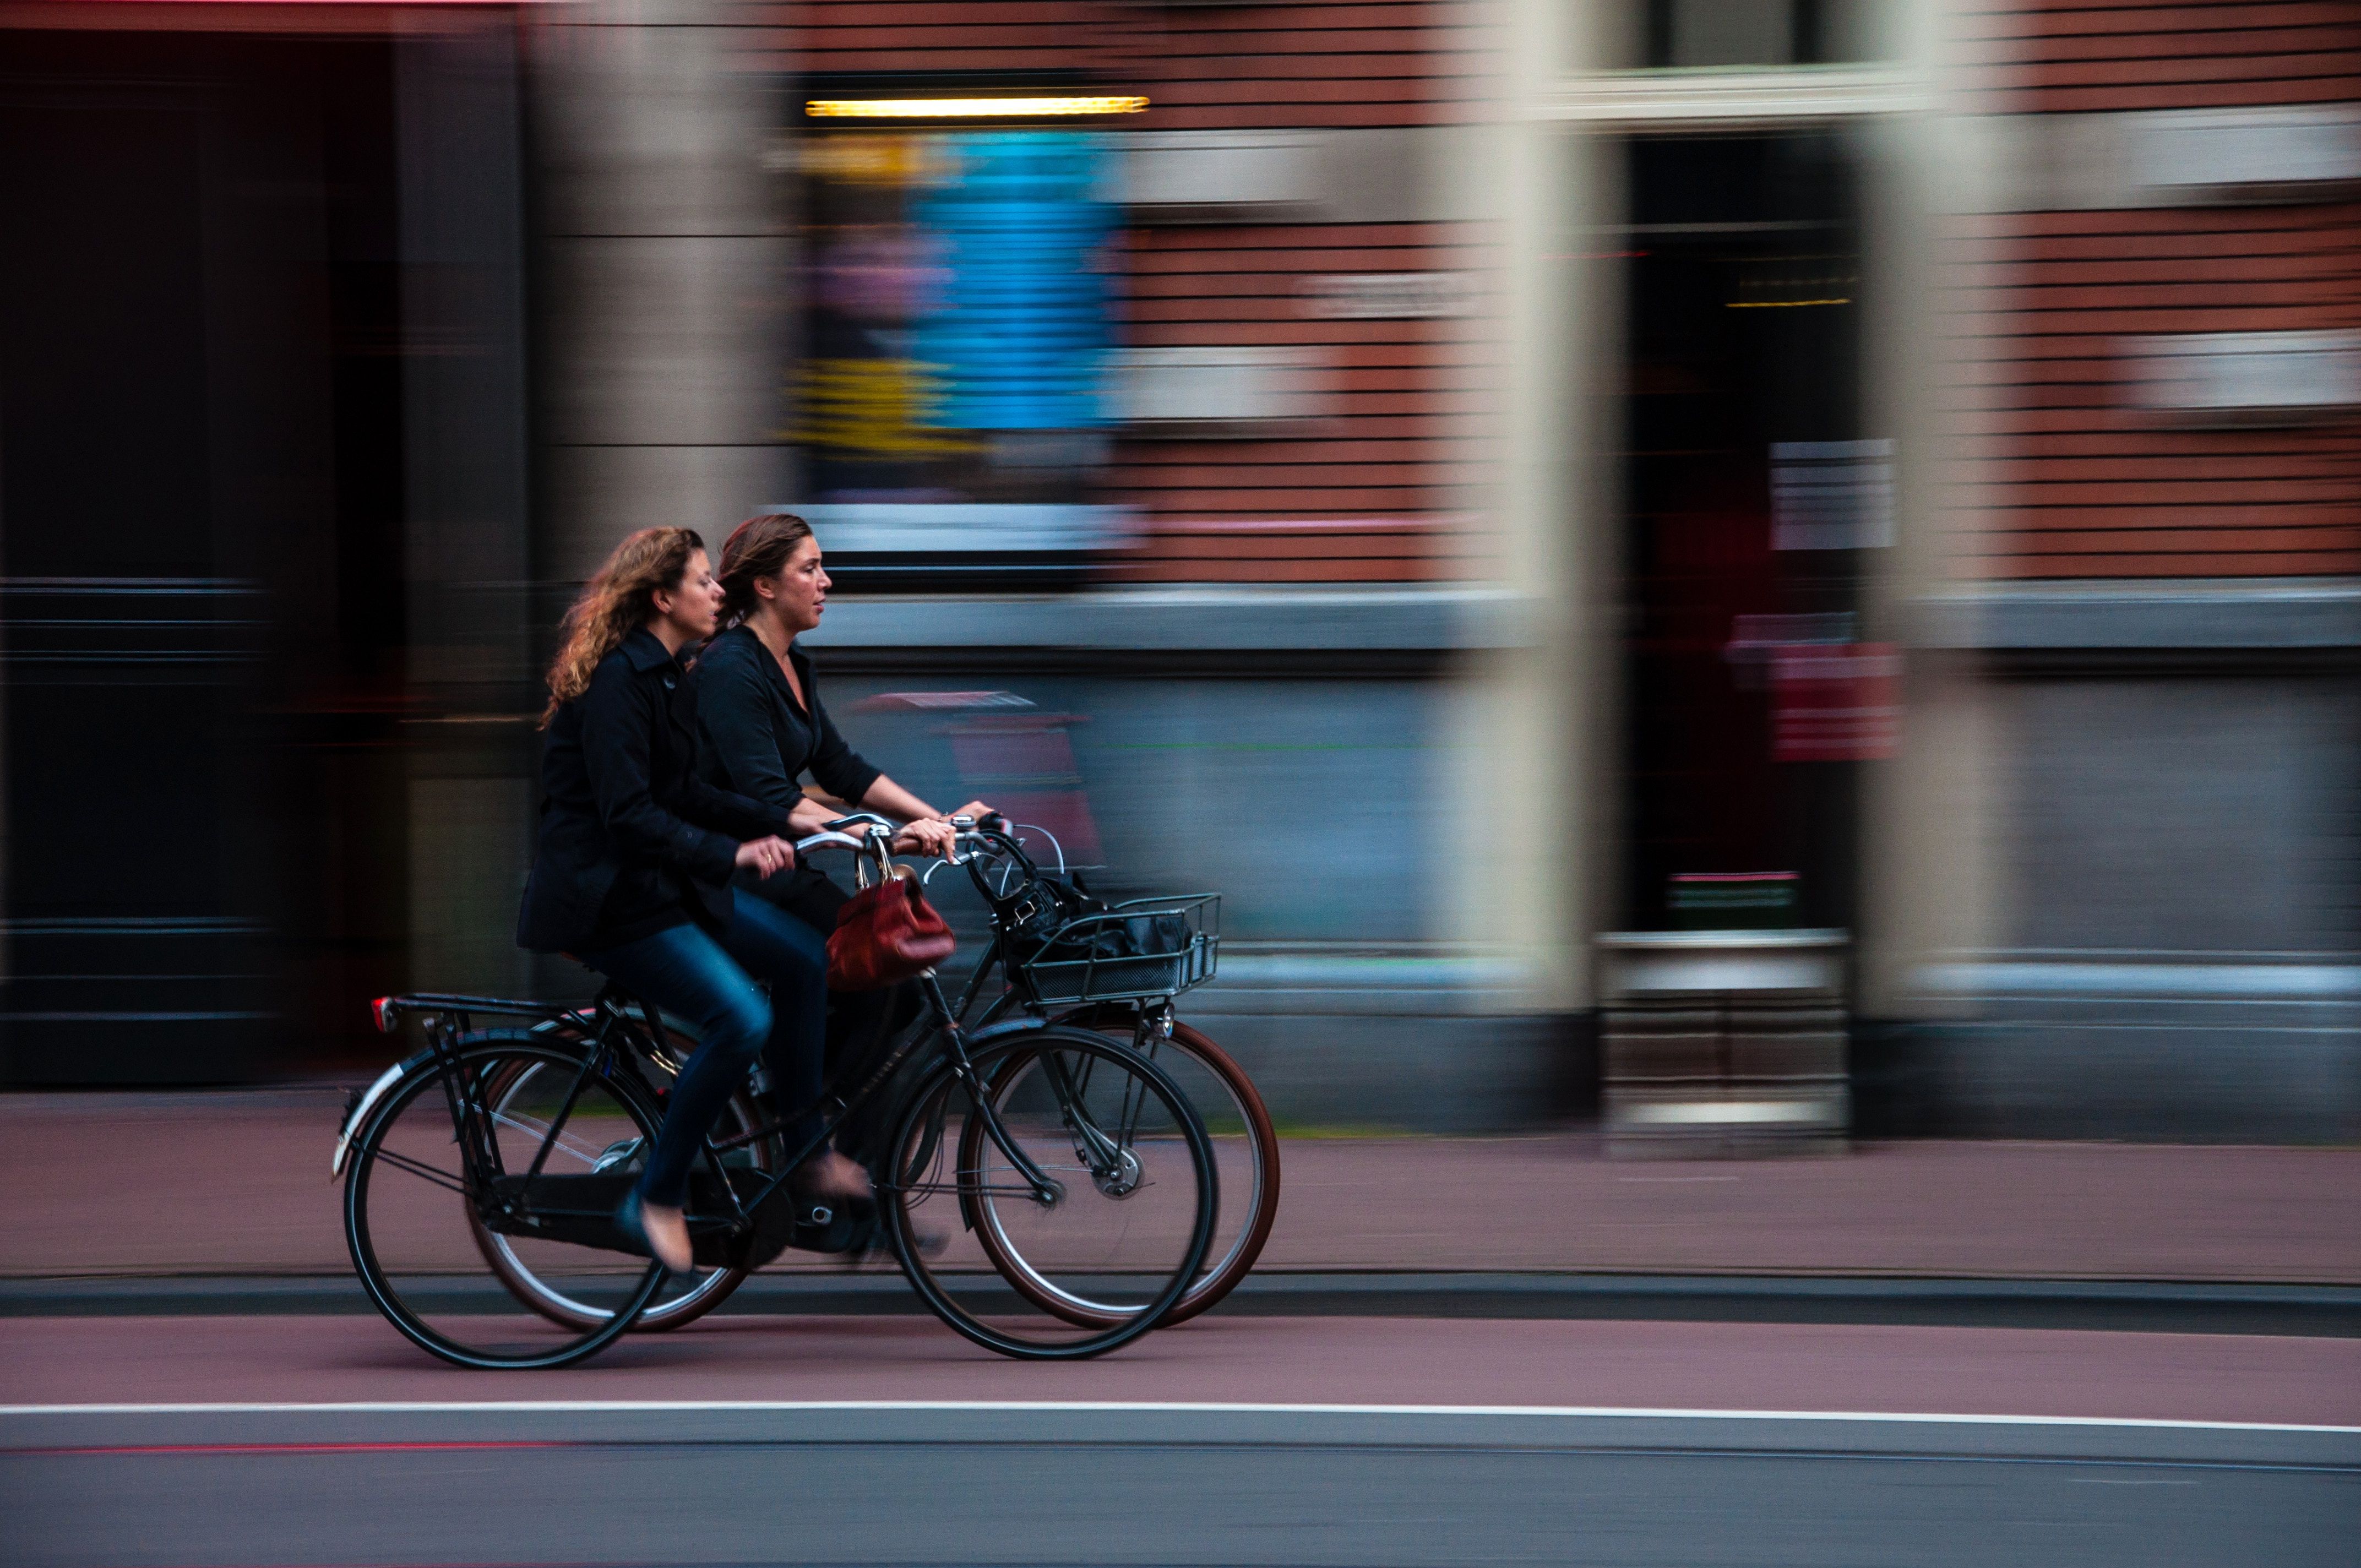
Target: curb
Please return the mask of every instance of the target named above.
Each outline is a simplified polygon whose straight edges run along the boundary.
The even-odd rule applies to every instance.
[[[2329,1286],[1942,1278],[1395,1272],[1389,1273],[1268,1273],[1250,1276],[1217,1311],[1229,1316],[1381,1316],[1476,1320],[1563,1319],[2069,1329],[2127,1332],[2361,1338],[2361,1288]],[[0,1318],[41,1316],[317,1315],[368,1314],[374,1310],[350,1275],[283,1276],[46,1277],[0,1279]],[[739,1314],[911,1315],[925,1310],[898,1272],[869,1270],[840,1273],[774,1272],[750,1278],[719,1311]],[[488,1276],[454,1279],[444,1295],[451,1310],[507,1304]]]

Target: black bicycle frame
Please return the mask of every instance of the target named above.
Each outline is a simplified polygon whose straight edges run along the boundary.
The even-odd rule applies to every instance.
[[[609,985],[584,1009],[473,995],[422,992],[389,999],[396,1010],[425,1013],[430,1050],[445,1068],[444,1085],[472,1193],[489,1195],[503,1171],[490,1117],[478,1084],[461,1081],[457,1042],[470,1033],[475,1013],[529,1018],[586,1033],[593,1045],[525,1175],[527,1182],[539,1175],[582,1091],[593,1076],[611,1073],[635,1055],[627,1043],[653,1060],[668,1054],[664,1029],[652,1006],[642,1001],[642,1022],[631,1019],[615,987]],[[1019,1147],[993,1108],[967,1048],[971,1035],[990,1028],[1016,1006],[1032,1004],[1018,986],[1007,982],[971,1029],[964,1022],[993,970],[1009,971],[1006,938],[997,930],[953,1008],[931,970],[917,977],[931,1018],[873,1067],[863,1080],[848,1093],[830,1089],[821,1102],[837,1108],[822,1114],[821,1126],[750,1197],[742,1199],[719,1160],[721,1155],[785,1131],[783,1118],[719,1141],[708,1138],[702,1154],[732,1212],[718,1223],[732,1232],[752,1225],[751,1211],[760,1209],[806,1160],[826,1146],[853,1113],[884,1089],[922,1043],[940,1037],[955,1080],[965,1089],[989,1136],[1038,1200],[1054,1201],[1060,1187]],[[1053,1090],[1071,1109],[1081,1091],[1053,1052],[1045,1059]],[[1108,1141],[1104,1132],[1078,1115],[1069,1120],[1104,1156]],[[1127,1146],[1135,1132],[1136,1106],[1126,1103],[1118,1147]],[[1033,863],[1010,839],[1000,840],[1031,872]],[[1037,1012],[1034,1027],[1050,1026]],[[691,1221],[709,1231],[715,1221]]]
[[[941,1040],[955,1080],[966,1090],[989,1135],[1038,1199],[1054,1199],[1060,1188],[1015,1142],[990,1104],[967,1048],[969,1036],[945,996],[937,977],[930,970],[917,977],[929,1012],[929,1021],[881,1058],[860,1084],[848,1092],[824,1094],[823,1106],[833,1101],[836,1110],[823,1114],[820,1127],[784,1162],[780,1170],[742,1203],[719,1166],[719,1155],[783,1132],[786,1122],[779,1118],[721,1141],[708,1140],[704,1156],[743,1220],[749,1208],[760,1209],[801,1164],[828,1145],[845,1122],[894,1078],[923,1042]],[[972,997],[972,981],[969,996],[962,999],[962,1012]]]

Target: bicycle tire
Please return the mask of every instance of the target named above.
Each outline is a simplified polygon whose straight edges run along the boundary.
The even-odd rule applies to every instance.
[[[1085,1058],[1106,1063],[1157,1098],[1160,1125],[1180,1140],[1194,1186],[1194,1208],[1176,1260],[1153,1271],[1160,1280],[1133,1288],[1143,1298],[1133,1310],[1096,1324],[1049,1317],[1084,1336],[1049,1343],[994,1326],[956,1299],[926,1255],[928,1246],[911,1212],[941,1186],[922,1179],[940,1153],[953,1098],[966,1093],[950,1060],[934,1067],[895,1110],[888,1161],[889,1182],[880,1191],[889,1243],[917,1293],[936,1315],[971,1342],[1019,1360],[1073,1360],[1103,1355],[1154,1328],[1201,1273],[1217,1205],[1218,1182],[1210,1139],[1191,1103],[1167,1073],[1141,1055],[1095,1031],[1046,1025],[1015,1032],[970,1051],[978,1083],[1006,1082],[1008,1058]],[[961,1159],[951,1183],[964,1220],[976,1226],[979,1204],[994,1201],[981,1164]],[[1161,1183],[1137,1181],[1126,1197]],[[1005,1279],[1006,1268],[987,1258],[988,1266]],[[1018,1301],[1039,1310],[1022,1292],[1011,1292]],[[997,1208],[987,1207],[981,1219],[991,1223]],[[1118,1087],[1115,1091],[1128,1106],[1128,1091]],[[1070,1105],[1060,1113],[1073,1128]],[[964,1124],[954,1142],[967,1142]]]
[[[1164,1315],[1159,1327],[1178,1326],[1219,1304],[1254,1267],[1268,1240],[1278,1212],[1280,1175],[1279,1149],[1268,1109],[1249,1077],[1219,1044],[1191,1025],[1176,1021],[1170,1036],[1159,1044],[1163,1048],[1175,1048],[1198,1061],[1227,1091],[1246,1130],[1254,1187],[1244,1195],[1243,1223],[1233,1228],[1217,1213],[1213,1255],[1203,1274]],[[1040,1307],[1082,1327],[1112,1321],[1112,1318],[1071,1299],[1039,1289],[1027,1274],[1004,1258],[996,1231],[985,1226],[976,1231],[978,1241],[1013,1287]],[[1065,1025],[1088,1028],[1130,1046],[1135,1035],[1128,1018],[1110,1015],[1110,1010],[1092,1009],[1056,1020]],[[1219,1182],[1222,1207],[1230,1205],[1236,1185],[1225,1170]],[[963,1150],[961,1166],[973,1165]],[[1225,1250],[1224,1237],[1237,1237]]]
[[[580,1075],[588,1058],[585,1050],[559,1046],[521,1031],[499,1030],[474,1034],[457,1042],[451,1053],[430,1058],[387,1091],[355,1140],[343,1201],[347,1246],[360,1282],[374,1305],[404,1337],[446,1363],[476,1370],[544,1370],[574,1365],[594,1354],[624,1333],[661,1287],[665,1270],[651,1259],[640,1272],[639,1280],[605,1321],[559,1343],[539,1345],[528,1352],[502,1353],[462,1342],[432,1324],[421,1306],[405,1299],[380,1261],[368,1205],[385,1138],[414,1102],[454,1072],[485,1072],[504,1060],[533,1061]],[[598,1086],[616,1098],[643,1136],[652,1136],[659,1121],[651,1103],[627,1080],[605,1077]],[[473,1206],[464,1186],[461,1196]]]

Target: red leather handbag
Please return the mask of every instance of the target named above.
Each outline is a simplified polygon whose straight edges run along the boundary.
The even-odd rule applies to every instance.
[[[832,990],[852,992],[879,989],[912,978],[951,956],[956,941],[946,923],[926,900],[917,880],[898,871],[877,884],[858,891],[840,910],[836,928],[828,939],[829,985]]]

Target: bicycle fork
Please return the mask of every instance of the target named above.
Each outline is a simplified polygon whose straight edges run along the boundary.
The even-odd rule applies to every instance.
[[[936,976],[929,970],[918,980],[938,1016],[942,1019],[955,1079],[965,1090],[987,1135],[1029,1188],[1036,1201],[1051,1207],[1063,1199],[1063,1186],[1047,1174],[1017,1144],[993,1107],[989,1093],[967,1050],[966,1037],[948,1006]],[[944,1094],[943,1110],[948,1113],[949,1094]]]

